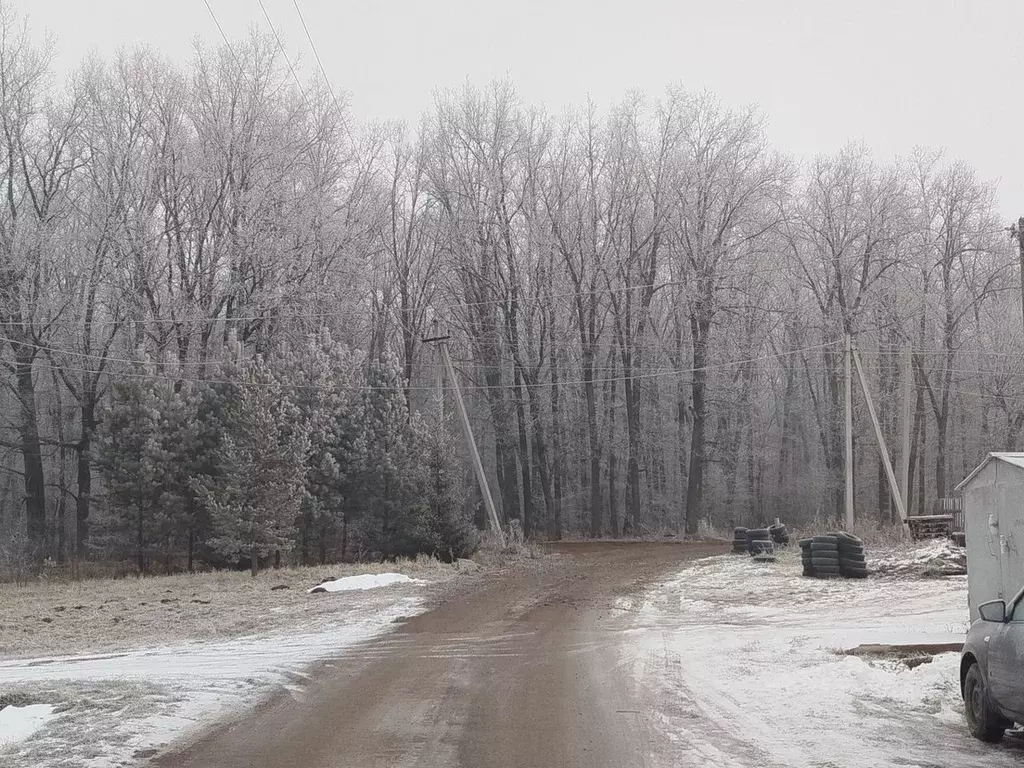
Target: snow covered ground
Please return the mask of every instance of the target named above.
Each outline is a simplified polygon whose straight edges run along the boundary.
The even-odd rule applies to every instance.
[[[0,693],[22,695],[34,702],[33,714],[41,715],[46,707],[48,718],[33,732],[23,730],[4,744],[3,716],[11,707],[0,710],[0,764],[12,768],[110,768],[132,764],[155,753],[162,746],[221,717],[242,711],[273,691],[284,688],[299,696],[309,665],[390,629],[398,618],[414,615],[424,608],[416,587],[400,585],[382,589],[301,598],[334,601],[338,607],[331,615],[293,629],[217,642],[203,642],[102,654],[0,661]]]
[[[958,685],[958,653],[945,653],[912,669],[903,662],[840,654],[861,644],[912,644],[962,642],[967,625],[966,578],[935,580],[876,579],[823,581],[801,577],[799,559],[789,556],[772,565],[730,555],[704,560],[635,600],[622,601],[618,607],[636,617],[625,653],[637,680],[660,705],[655,719],[668,747],[658,763],[665,766],[699,764],[715,768],[758,766],[853,768],[896,766],[1018,766],[1024,753],[1012,746],[993,748],[974,741],[965,729]]]
[[[380,574],[366,574],[344,577],[324,582],[306,591],[312,593],[358,591],[362,590],[375,589],[380,587],[403,583],[411,583],[415,580],[403,574],[393,573],[382,573]]]
[[[0,747],[25,740],[41,728],[53,717],[55,709],[54,705],[40,704],[34,704],[23,706],[12,705],[0,709]]]

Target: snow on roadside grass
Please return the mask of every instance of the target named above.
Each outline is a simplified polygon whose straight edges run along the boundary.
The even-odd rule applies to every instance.
[[[937,748],[956,752],[959,766],[996,766],[1017,764],[1012,755],[975,744],[963,725],[958,685],[959,654],[942,654],[912,670],[900,662],[842,655],[838,651],[864,644],[940,643],[963,641],[967,615],[966,584],[963,578],[937,581],[821,580],[802,578],[798,557],[786,555],[776,564],[756,564],[749,559],[728,556],[705,559],[649,592],[638,612],[626,653],[638,681],[663,703],[656,722],[668,745],[663,765],[698,763],[709,766],[764,765],[849,767],[933,764]],[[708,743],[729,746],[717,755],[707,753]]]
[[[400,570],[409,576],[439,584],[457,575],[458,570],[433,558],[421,557],[390,563],[285,568],[265,571],[254,579],[246,572],[221,572],[96,579],[80,581],[55,581],[41,579],[26,586],[0,584],[0,658],[92,652],[102,653],[155,644],[177,644],[198,640],[217,640],[330,619],[337,609],[337,602],[308,598],[304,592],[313,584],[350,575]]]
[[[288,632],[243,637],[219,642],[204,642],[85,656],[48,657],[0,662],[0,684],[5,692],[23,692],[38,700],[65,705],[49,726],[10,750],[0,749],[0,761],[15,768],[47,768],[59,766],[98,768],[126,765],[227,714],[247,708],[275,690],[286,689],[299,696],[309,663],[334,656],[389,629],[397,619],[421,612],[424,602],[400,586],[386,592],[352,593],[331,601],[335,608],[331,616]]]
[[[24,706],[7,706],[0,710],[0,747],[5,747],[24,740],[41,728],[52,718],[56,707],[46,704],[32,704]]]
[[[306,591],[309,593],[340,592],[372,589],[402,583],[412,583],[416,581],[405,575],[396,573],[382,573],[380,574],[366,574],[344,577],[324,582]]]

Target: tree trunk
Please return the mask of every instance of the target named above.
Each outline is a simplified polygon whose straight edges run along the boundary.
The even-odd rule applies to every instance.
[[[558,361],[557,354],[553,350],[551,358],[552,375],[551,390],[552,430],[553,443],[552,480],[554,499],[554,513],[550,522],[550,533],[553,539],[560,540],[563,534],[562,510],[563,450],[564,444],[560,397]]]
[[[627,463],[627,503],[626,516],[635,535],[639,534],[642,525],[639,474],[640,426],[640,411],[638,387],[633,379],[627,377],[623,382],[626,408],[628,458]]]
[[[690,454],[686,502],[687,513],[685,531],[687,535],[696,535],[703,512],[703,475],[706,445],[706,430],[707,409],[705,400],[707,376],[706,370],[707,358],[707,336],[711,323],[691,316],[691,332],[693,343],[693,368],[691,390],[693,424],[691,433]]]
[[[521,376],[517,370],[515,377],[516,414],[518,437],[519,462],[522,478],[522,505],[523,513],[522,520],[524,536],[528,538],[533,534],[535,513],[534,509],[533,486],[530,455],[524,390]]]
[[[596,391],[594,384],[594,351],[591,345],[585,342],[583,353],[583,376],[587,415],[587,422],[590,462],[589,478],[590,494],[590,535],[594,538],[601,537],[603,522],[600,480],[602,449],[598,433]]]
[[[96,427],[95,416],[96,397],[93,392],[86,390],[83,394],[83,402],[80,415],[81,431],[77,451],[76,545],[76,552],[79,559],[86,559],[88,550],[92,486],[91,451],[92,438]]]
[[[41,560],[46,554],[46,510],[44,472],[41,451],[33,376],[34,350],[20,344],[15,351],[18,403],[21,410],[20,429],[20,445],[24,468],[24,483],[28,540],[34,551],[34,557]]]

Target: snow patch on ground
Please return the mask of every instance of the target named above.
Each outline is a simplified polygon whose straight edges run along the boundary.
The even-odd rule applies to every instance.
[[[383,573],[381,574],[367,574],[345,577],[323,583],[308,590],[309,593],[338,592],[365,590],[401,583],[416,583],[413,579],[405,575],[396,573]]]
[[[34,704],[25,706],[7,706],[0,710],[0,746],[7,746],[24,740],[43,727],[53,716],[56,707],[48,704]]]
[[[802,578],[798,558],[785,558],[777,564],[757,564],[748,559],[725,556],[704,560],[648,592],[637,614],[626,652],[637,681],[662,703],[654,722],[666,747],[657,764],[668,766],[698,764],[716,768],[730,766],[829,766],[833,768],[935,765],[935,754],[955,755],[957,766],[994,768],[1020,764],[1011,748],[994,749],[973,741],[965,729],[959,692],[959,655],[949,652],[913,669],[898,661],[848,656],[839,652],[863,644],[962,643],[968,618],[965,579],[928,580],[821,580]]]
[[[955,575],[966,575],[967,550],[948,539],[934,539],[910,549],[881,549],[868,559],[869,568],[874,572],[905,577],[939,577]]]
[[[182,737],[252,706],[268,694],[283,690],[300,697],[310,663],[331,658],[392,628],[397,620],[421,612],[425,606],[420,596],[386,593],[356,593],[339,599],[338,608],[331,618],[287,632],[251,636],[220,642],[204,642],[107,654],[38,658],[0,662],[0,686],[6,692],[22,692],[38,701],[69,702],[29,739],[9,747],[0,747],[0,764],[14,768],[42,768],[73,765],[77,768],[106,768],[128,765]]]

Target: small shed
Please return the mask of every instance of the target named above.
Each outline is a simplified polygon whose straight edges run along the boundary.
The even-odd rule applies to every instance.
[[[971,622],[978,618],[978,605],[989,600],[1012,598],[1024,585],[1024,453],[990,453],[983,463],[956,487],[962,493],[965,535],[967,552],[969,605]]]

